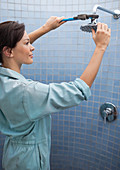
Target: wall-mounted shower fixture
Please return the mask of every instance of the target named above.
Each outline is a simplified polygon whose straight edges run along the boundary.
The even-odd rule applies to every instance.
[[[118,116],[118,112],[116,106],[114,104],[107,102],[101,105],[99,110],[100,114],[102,117],[104,121],[105,124],[107,120],[109,122],[110,122],[114,121],[117,117]]]
[[[93,13],[92,15],[84,14],[77,15],[76,17],[64,19],[59,22],[65,21],[69,21],[82,20],[91,19],[91,22],[87,24],[81,26],[80,29],[83,31],[88,32],[92,32],[92,30],[93,28],[96,32],[97,28],[97,21],[96,21],[99,17],[100,16],[96,14],[97,10],[98,9],[99,9],[105,12],[109,13],[113,15],[114,19],[119,19],[120,17],[120,10],[115,10],[114,12],[106,9],[102,7],[99,5],[95,5],[93,9]]]
[[[99,5],[95,5],[93,8],[93,14],[96,14],[97,10],[98,9],[111,14],[113,15],[114,19],[119,19],[120,17],[120,10],[117,10],[111,11],[102,7]]]

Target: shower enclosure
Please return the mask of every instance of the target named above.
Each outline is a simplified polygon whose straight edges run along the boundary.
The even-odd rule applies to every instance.
[[[97,9],[97,14],[99,15],[98,22],[105,22],[112,30],[111,40],[103,59],[99,72],[91,89],[92,95],[88,101],[83,102],[78,106],[52,115],[52,135],[51,158],[51,170],[120,170],[120,116],[114,121],[104,123],[103,119],[99,113],[99,109],[102,104],[108,102],[112,103],[116,106],[119,113],[120,113],[120,19],[115,20],[111,15]],[[36,49],[34,53],[34,63],[29,66],[23,66],[21,72],[26,78],[30,78],[44,83],[68,81],[74,80],[75,78],[80,76],[87,65],[92,55],[95,48],[95,45],[92,39],[92,34],[80,31],[80,25],[89,23],[87,21],[76,21],[72,22],[67,22],[59,28],[46,34],[34,43]],[[44,24],[47,19],[51,16],[64,16],[67,18],[80,14],[89,14],[93,13],[93,7],[97,4],[111,11],[118,9],[120,10],[120,0],[77,0],[16,0],[0,0],[0,21],[10,20],[14,20],[25,23],[27,32],[30,32]],[[2,169],[1,164],[4,136],[0,133],[0,169]]]

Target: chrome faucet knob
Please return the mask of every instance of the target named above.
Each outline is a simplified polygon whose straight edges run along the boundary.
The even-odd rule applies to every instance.
[[[99,110],[100,114],[102,117],[104,121],[105,124],[107,121],[110,122],[114,121],[117,117],[118,115],[117,107],[113,104],[108,102],[105,103],[101,105]]]

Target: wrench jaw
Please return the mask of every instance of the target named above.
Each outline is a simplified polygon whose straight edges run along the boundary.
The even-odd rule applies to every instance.
[[[84,14],[80,14],[80,15],[75,16],[77,17],[72,17],[77,20],[77,19],[80,20],[92,19],[96,19],[99,18],[99,15],[94,14],[90,15]]]

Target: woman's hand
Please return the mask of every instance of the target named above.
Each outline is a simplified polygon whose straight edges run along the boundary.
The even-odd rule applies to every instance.
[[[110,41],[111,31],[112,30],[108,28],[107,24],[102,23],[98,23],[97,26],[97,30],[96,34],[94,30],[92,30],[92,34],[94,42],[95,42],[96,46],[97,47],[105,51]]]
[[[63,17],[51,16],[44,25],[44,28],[48,31],[49,31],[53,30],[57,28],[63,24],[65,23],[65,21],[59,22],[63,19],[65,19],[64,15]]]
[[[88,65],[83,73],[80,78],[90,87],[91,87],[98,72],[103,56],[106,49],[108,45],[110,40],[111,30],[112,29],[109,29],[107,25],[102,23],[98,23],[97,27],[97,31],[96,34],[94,30],[92,30],[93,39],[96,45],[96,47],[93,55]]]

